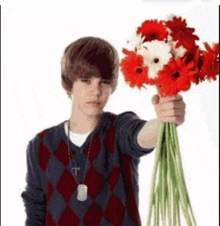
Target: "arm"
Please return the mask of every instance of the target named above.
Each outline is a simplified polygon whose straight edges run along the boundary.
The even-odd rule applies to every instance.
[[[27,183],[26,190],[22,192],[21,196],[23,199],[26,209],[27,218],[25,224],[26,226],[33,225],[45,225],[46,209],[46,196],[43,188],[42,181],[42,175],[40,171],[40,168],[38,164],[38,159],[36,153],[36,151],[32,142],[29,142],[29,144],[27,150],[27,174],[26,179]]]
[[[158,119],[154,119],[147,122],[145,124],[138,134],[137,138],[137,142],[140,147],[145,148],[147,148],[156,145],[157,139],[159,132],[159,126],[160,124]]]

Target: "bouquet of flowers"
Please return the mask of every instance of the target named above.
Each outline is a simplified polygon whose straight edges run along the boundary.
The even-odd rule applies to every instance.
[[[181,91],[185,91],[189,90],[192,83],[198,84],[206,80],[210,81],[215,80],[219,72],[219,43],[215,43],[211,46],[206,42],[203,43],[206,50],[202,50],[195,42],[200,38],[194,34],[195,29],[187,26],[186,20],[171,14],[167,20],[162,21],[154,20],[147,20],[143,22],[141,26],[137,28],[135,34],[128,42],[131,49],[124,49],[122,50],[125,55],[120,64],[122,73],[124,74],[125,80],[131,87],[146,88],[144,84],[159,86],[159,95],[164,97],[177,95]],[[181,225],[180,218],[180,209],[182,209],[187,225],[196,225],[185,181],[178,141],[176,126],[175,122],[169,123],[160,121],[160,132],[157,140],[155,164],[153,173],[148,220],[147,226],[150,226],[152,214],[154,210],[154,226],[159,226],[161,220],[165,226],[168,218],[169,225]]]

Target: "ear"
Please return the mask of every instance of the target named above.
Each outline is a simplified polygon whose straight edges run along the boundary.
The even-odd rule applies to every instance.
[[[69,93],[69,94],[71,97],[72,100],[74,96],[73,97],[73,93]]]
[[[66,92],[70,99],[73,99],[73,93],[69,91],[66,90]]]

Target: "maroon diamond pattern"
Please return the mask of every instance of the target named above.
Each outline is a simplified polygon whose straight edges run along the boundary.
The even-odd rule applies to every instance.
[[[76,190],[77,189],[77,185],[73,177],[69,171],[70,170],[65,169],[57,185],[57,189],[66,202],[70,202],[69,201],[73,194]]]
[[[83,222],[87,225],[93,226],[97,226],[100,225],[101,220],[102,218],[102,214],[103,216],[101,208],[95,203],[93,203],[90,208],[86,214],[83,219]]]
[[[51,153],[43,143],[41,141],[39,148],[39,164],[42,169],[46,172],[48,163],[51,155]]]
[[[67,206],[62,215],[59,221],[59,226],[78,226],[80,222],[80,220],[78,216],[73,212],[69,206]]]
[[[63,166],[67,166],[69,164],[69,160],[68,147],[66,143],[67,142],[62,141],[64,140],[62,139],[56,151],[55,150],[55,155],[59,160],[60,161],[65,165]]]
[[[88,194],[93,198],[91,199],[95,199],[104,186],[106,180],[102,175],[97,172],[93,166],[88,170],[88,173],[86,174],[85,183],[88,187]]]
[[[123,205],[119,199],[116,196],[112,195],[107,205],[106,210],[104,213],[104,217],[110,222],[114,225],[122,225],[123,219],[124,221],[125,209]]]
[[[57,224],[55,220],[53,218],[50,212],[48,211],[46,218],[46,226],[57,226]]]
[[[85,151],[84,152],[86,156],[88,156],[89,146],[90,146],[90,148],[89,161],[92,162],[96,159],[100,152],[101,148],[101,144],[100,139],[98,135],[99,134],[95,134],[92,138],[92,141],[91,146],[89,143],[89,145]]]
[[[47,186],[47,204],[49,202],[55,189],[52,183],[50,181]]]
[[[116,167],[113,167],[113,168],[110,175],[109,180],[110,187],[110,191],[113,192],[113,189],[114,191],[116,185],[118,182],[120,175],[120,168]]]
[[[125,180],[126,188],[127,186],[128,196],[129,197],[126,201],[127,210],[128,214],[132,220],[135,224],[135,225],[139,225],[139,220],[138,215],[139,217],[138,209],[135,198],[135,193],[133,187],[133,178],[132,167],[132,163],[130,158],[128,155],[124,154],[122,157],[122,165],[123,165],[122,169]],[[131,180],[130,178],[131,176]]]
[[[110,152],[113,153],[114,153],[114,150],[115,146],[114,148],[115,142],[115,127],[110,127],[107,135],[107,141],[106,139],[107,145],[108,147]]]
[[[49,129],[46,129],[36,135],[41,139],[43,138],[50,132],[51,128],[47,128]]]

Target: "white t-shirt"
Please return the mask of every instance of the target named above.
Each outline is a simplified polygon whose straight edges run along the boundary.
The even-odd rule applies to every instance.
[[[92,131],[82,134],[75,133],[71,131],[70,130],[69,136],[70,134],[70,141],[79,147],[81,147],[86,140],[89,135]],[[64,125],[65,132],[68,137],[68,123],[67,121]]]

